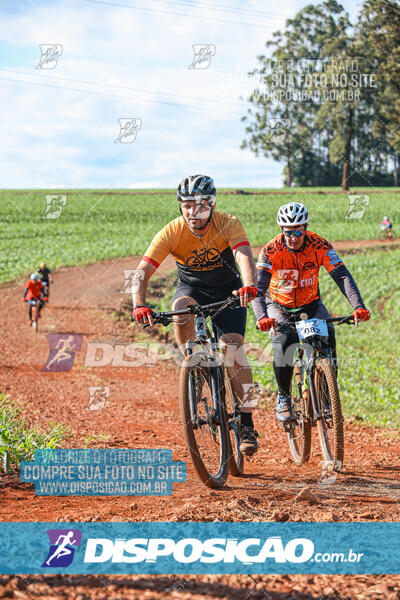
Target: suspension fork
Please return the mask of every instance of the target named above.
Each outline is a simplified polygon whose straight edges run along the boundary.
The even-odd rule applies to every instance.
[[[190,375],[189,388],[190,412],[192,425],[197,427],[198,413],[197,409],[196,394],[196,381],[195,372],[191,371]],[[188,340],[185,345],[185,357],[189,357],[193,355],[194,342]]]
[[[311,356],[307,355],[309,353],[305,352],[306,356],[306,369],[308,381],[308,390],[309,396],[311,400],[311,404],[313,411],[313,416],[315,421],[321,419],[321,415],[318,404],[317,394],[315,382],[315,378],[316,364],[317,353],[315,348],[313,348]]]
[[[212,333],[208,339],[208,348],[212,363],[214,366],[210,367],[212,393],[214,414],[213,417],[214,422],[219,425],[222,423],[222,398],[224,393],[223,384],[223,375],[222,368],[220,364],[220,357],[218,351],[218,337],[213,328]]]

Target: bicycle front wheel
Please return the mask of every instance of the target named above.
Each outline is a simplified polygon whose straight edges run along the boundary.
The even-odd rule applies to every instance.
[[[317,426],[322,454],[324,459],[335,464],[335,470],[340,471],[343,465],[344,453],[344,441],[343,418],[341,408],[339,392],[335,373],[330,361],[325,358],[318,361],[315,372],[315,383],[318,405],[321,417],[317,422]]]
[[[288,443],[292,458],[295,464],[299,466],[308,461],[310,457],[311,441],[311,423],[308,415],[306,402],[307,392],[304,390],[303,379],[299,365],[295,364],[293,372],[291,390],[292,406],[292,410],[295,420],[290,423],[287,433]]]
[[[38,306],[36,305],[35,304],[32,308],[32,324],[35,331],[36,333],[38,330]]]
[[[226,416],[219,388],[218,368],[207,366],[208,359],[205,354],[198,352],[186,358],[180,371],[179,380],[179,401],[181,418],[186,442],[192,461],[198,475],[203,483],[210,488],[218,488],[223,486],[227,479],[229,466],[229,437]]]

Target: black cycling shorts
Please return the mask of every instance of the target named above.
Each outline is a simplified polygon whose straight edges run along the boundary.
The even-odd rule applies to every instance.
[[[178,283],[172,302],[172,305],[175,300],[183,296],[187,296],[193,299],[200,305],[208,304],[224,300],[229,296],[233,290],[238,289],[242,286],[242,282],[239,280],[227,288],[207,290],[201,289],[185,284]],[[235,308],[229,307],[219,313],[213,322],[216,327],[219,336],[225,333],[237,333],[244,336],[246,327],[247,309],[241,307]]]

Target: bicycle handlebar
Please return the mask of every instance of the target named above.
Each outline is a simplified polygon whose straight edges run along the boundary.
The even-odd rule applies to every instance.
[[[336,322],[338,325],[343,324],[347,324],[349,325],[354,324],[354,319],[350,314],[349,316],[335,317],[334,317],[327,319],[322,319],[327,323]],[[280,327],[287,328],[296,329],[296,323],[276,322],[276,327]]]
[[[173,316],[183,315],[187,315],[191,314],[196,315],[203,313],[208,313],[208,316],[215,311],[216,312],[240,303],[240,297],[230,296],[225,300],[205,305],[197,305],[199,304],[190,305],[184,309],[173,311],[156,313],[152,312],[154,324],[160,323],[165,326],[171,323],[173,319]],[[145,324],[142,329],[149,327],[151,325]],[[134,317],[132,315],[130,320],[135,321]]]

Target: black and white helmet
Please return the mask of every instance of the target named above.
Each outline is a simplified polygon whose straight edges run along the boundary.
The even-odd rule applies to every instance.
[[[180,201],[184,201],[189,199],[196,195],[197,196],[209,197],[210,203],[215,201],[216,191],[213,179],[208,176],[199,174],[197,175],[192,175],[185,178],[179,183],[177,190],[177,199]]]
[[[299,225],[308,223],[309,219],[309,214],[304,204],[299,203],[295,202],[290,202],[280,207],[277,214],[277,221],[278,225],[283,226],[288,226]]]

